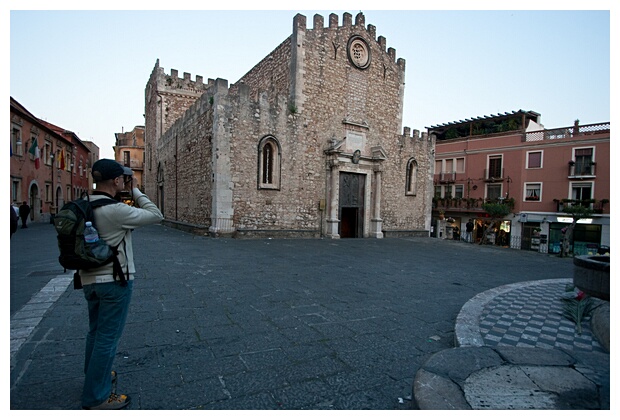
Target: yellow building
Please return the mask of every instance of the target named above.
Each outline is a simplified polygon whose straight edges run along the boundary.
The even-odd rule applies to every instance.
[[[115,160],[119,162],[124,166],[131,168],[134,172],[134,176],[137,180],[137,187],[144,192],[143,174],[144,166],[144,126],[136,126],[132,131],[119,133],[115,133],[116,140],[114,148]]]

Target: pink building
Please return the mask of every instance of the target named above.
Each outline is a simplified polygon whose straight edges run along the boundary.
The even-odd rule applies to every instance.
[[[436,136],[433,211],[434,236],[448,239],[465,237],[467,223],[471,218],[475,226],[472,238],[474,242],[479,241],[490,217],[482,210],[483,202],[497,200],[513,204],[513,212],[497,225],[489,240],[498,245],[547,253],[558,253],[562,229],[572,222],[570,216],[563,212],[564,207],[574,203],[590,206],[594,211],[592,218],[580,220],[575,228],[573,249],[575,254],[596,253],[599,246],[610,246],[610,122],[582,125],[577,121],[570,127],[546,129],[540,124],[540,113],[519,110],[509,113],[480,117],[428,127],[428,134]]]
[[[10,137],[11,155],[10,159],[11,203],[19,205],[25,201],[31,208],[30,220],[34,222],[46,222],[67,202],[79,197],[82,193],[90,191],[92,184],[90,169],[95,155],[91,150],[92,145],[87,145],[74,133],[37,118],[11,96],[10,101]]]

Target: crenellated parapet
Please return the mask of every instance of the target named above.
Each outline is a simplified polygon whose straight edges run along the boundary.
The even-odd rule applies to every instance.
[[[427,132],[422,132],[421,135],[419,130],[415,129],[412,132],[410,127],[403,127],[403,131],[402,138],[406,140],[419,141],[424,142],[429,141],[429,137]]]
[[[377,36],[375,26],[371,24],[366,25],[364,13],[360,12],[355,16],[354,22],[351,14],[347,12],[343,13],[342,25],[339,27],[339,22],[338,15],[334,13],[330,14],[328,20],[328,26],[324,27],[324,17],[316,13],[313,18],[313,26],[311,30],[306,27],[306,17],[298,13],[294,19],[294,29],[308,31],[319,31],[343,29],[360,29],[365,30],[369,38],[377,43],[381,51],[385,53],[398,65],[404,68],[405,64],[405,60],[401,58],[396,59],[396,51],[393,47],[387,48],[387,39],[383,36]]]
[[[170,74],[166,74],[164,68],[159,65],[159,59],[158,59],[152,71],[149,81],[150,84],[156,85],[157,90],[161,92],[183,94],[187,94],[191,96],[201,96],[213,82],[213,79],[208,79],[207,85],[204,83],[203,76],[199,75],[195,75],[195,80],[192,80],[192,74],[184,71],[183,77],[179,77],[179,71],[176,69],[170,69]]]

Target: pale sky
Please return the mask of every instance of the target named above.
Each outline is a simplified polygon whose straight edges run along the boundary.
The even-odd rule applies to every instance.
[[[341,26],[343,12],[364,13],[366,25],[371,24],[406,63],[403,126],[424,131],[430,126],[473,117],[522,110],[540,112],[542,124],[547,128],[572,126],[576,118],[583,124],[610,121],[611,92],[610,79],[610,17],[617,23],[613,1],[591,1],[586,4],[591,10],[581,10],[577,2],[524,1],[519,7],[523,10],[487,10],[502,2],[467,2],[479,10],[453,10],[456,6],[448,2],[443,10],[375,10],[377,6],[394,9],[390,2],[310,2],[319,9],[310,9],[306,3],[286,2],[270,10],[162,10],[156,11],[130,10],[132,1],[106,3],[106,10],[73,10],[84,7],[81,2],[54,2],[55,10],[36,10],[47,8],[46,2],[11,1],[4,13],[7,53],[10,60],[9,94],[37,117],[74,132],[83,140],[91,140],[100,147],[101,157],[113,158],[114,134],[144,124],[144,88],[157,59],[167,74],[173,69],[206,79],[222,78],[233,84],[290,35],[294,14],[301,13],[307,17],[307,26],[311,28],[314,14],[323,15],[327,26],[329,13],[337,13]],[[432,7],[441,9],[442,1],[435,1]],[[555,9],[554,3],[560,3],[566,10]],[[415,0],[408,7],[416,9]]]

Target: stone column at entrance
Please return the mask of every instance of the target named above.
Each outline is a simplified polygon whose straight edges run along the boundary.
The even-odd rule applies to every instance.
[[[329,215],[327,221],[327,229],[326,236],[333,239],[341,238],[338,232],[339,229],[338,208],[339,180],[339,167],[336,156],[334,159],[329,162],[330,168],[330,178],[329,205]]]
[[[382,173],[380,169],[375,169],[374,174],[375,174],[374,191],[374,200],[373,217],[371,221],[371,229],[370,236],[376,238],[383,238],[382,225],[382,220],[380,216],[381,204],[381,187],[382,179],[381,175]]]

